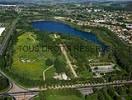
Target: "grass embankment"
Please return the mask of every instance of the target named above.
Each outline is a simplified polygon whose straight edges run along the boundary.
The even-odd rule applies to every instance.
[[[4,92],[5,91],[9,88],[9,83],[8,79],[4,78],[6,77],[0,76],[0,92]]]
[[[63,90],[48,90],[44,92],[38,93],[40,94],[33,99],[34,100],[83,100],[83,96],[77,91],[72,89],[65,89]]]
[[[0,92],[6,91],[9,87],[9,83],[8,79],[3,76],[0,74]],[[4,57],[0,56],[0,71],[3,66],[4,68],[5,63],[3,58]]]

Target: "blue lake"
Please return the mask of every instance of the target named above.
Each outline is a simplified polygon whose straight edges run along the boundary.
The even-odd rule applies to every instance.
[[[33,28],[38,30],[40,31],[55,32],[62,34],[73,36],[80,37],[82,39],[89,41],[98,45],[101,46],[102,50],[104,51],[107,47],[104,43],[99,40],[96,35],[90,32],[81,31],[74,28],[69,25],[59,22],[51,21],[34,21],[36,22],[32,22],[32,24]]]

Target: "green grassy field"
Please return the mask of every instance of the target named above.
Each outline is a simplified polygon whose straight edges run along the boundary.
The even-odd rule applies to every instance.
[[[50,95],[46,97],[46,100],[83,100],[75,95],[69,95],[65,96],[59,95]],[[40,100],[40,98],[35,98],[37,99],[33,99],[36,100]]]
[[[98,94],[94,93],[96,94],[93,94],[89,96],[86,97],[86,100],[99,100],[97,98]]]
[[[38,44],[39,46],[39,42],[36,35],[34,33],[30,32],[27,32],[18,37],[17,42],[14,46],[14,50],[13,59],[12,67],[11,68],[12,72],[16,73],[22,77],[23,76],[25,77],[26,75],[26,78],[34,80],[38,80],[42,79],[43,71],[47,68],[50,66],[46,66],[45,61],[49,58],[54,58],[54,57],[50,51],[45,51],[44,53],[41,49],[40,51],[41,48],[37,49],[33,49],[35,46],[36,48]],[[52,78],[53,74],[54,74],[55,70],[53,67],[51,70],[46,73],[49,74],[45,77],[48,78]],[[28,48],[31,48],[27,50],[27,46],[28,46]]]
[[[44,92],[39,93],[39,95],[32,99],[35,100],[84,100],[82,96],[79,91],[74,90],[70,89],[65,89],[63,90],[48,90]]]

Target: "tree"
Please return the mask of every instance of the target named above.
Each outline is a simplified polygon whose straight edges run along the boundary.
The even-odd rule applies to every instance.
[[[98,100],[105,100],[104,96],[100,91],[98,94]]]
[[[42,100],[46,100],[46,93],[42,91],[42,92],[39,93],[39,99]]]
[[[6,77],[0,76],[0,91],[4,90],[5,89],[9,86],[9,82],[8,79],[4,78]]]
[[[54,60],[50,58],[49,57],[46,61],[46,65],[49,66],[50,66],[54,64]]]
[[[61,56],[59,56],[55,59],[54,66],[56,68],[56,72],[59,73],[65,72],[66,63],[65,62],[64,58]]]

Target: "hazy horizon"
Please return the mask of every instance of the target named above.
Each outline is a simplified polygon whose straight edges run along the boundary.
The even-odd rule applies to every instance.
[[[53,4],[56,3],[54,4],[59,3],[75,3],[88,2],[93,2],[91,1],[96,2],[96,1],[99,2],[103,2],[112,1],[116,2],[120,1],[118,2],[122,1],[120,2],[125,1],[132,1],[132,0],[0,0],[1,3],[23,3],[27,4],[25,3],[29,4],[27,3],[31,4],[29,3],[40,4],[46,4],[50,3],[48,4],[53,3]]]
[[[0,0],[0,1],[11,2],[19,2],[23,1],[28,2],[41,2],[39,1],[46,2],[53,2],[51,1],[56,2],[65,2],[76,1],[74,2],[79,1],[83,1],[81,2],[86,1],[132,1],[132,0]]]

